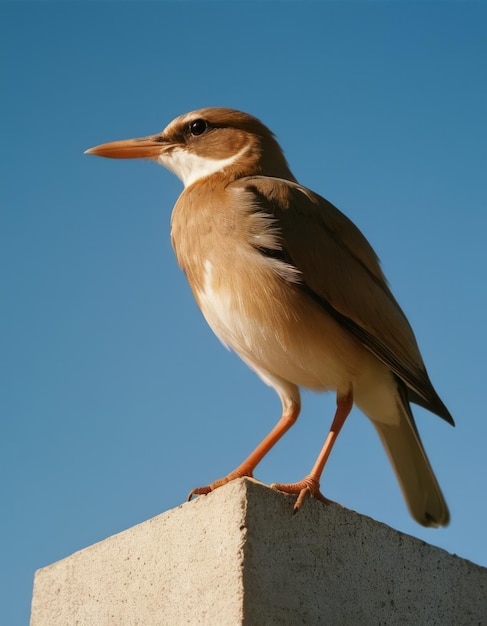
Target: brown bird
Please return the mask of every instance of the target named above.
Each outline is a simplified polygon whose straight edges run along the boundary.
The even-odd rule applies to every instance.
[[[174,251],[206,320],[219,339],[241,357],[280,396],[283,415],[272,430],[242,464],[224,478],[193,490],[189,497],[207,493],[237,477],[252,476],[256,465],[295,422],[300,412],[300,388],[336,392],[337,408],[329,435],[310,473],[299,483],[273,485],[281,491],[298,494],[296,510],[309,493],[324,501],[319,483],[326,461],[354,402],[373,423],[386,450],[414,520],[426,526],[441,526],[449,523],[449,511],[424,450],[409,403],[419,404],[454,425],[453,419],[430,382],[411,327],[388,286],[374,250],[356,226],[332,204],[296,181],[272,132],[254,116],[227,108],[206,108],[180,116],[159,133],[151,136],[108,143],[89,149],[86,153],[113,158],[148,158],[157,161],[175,173],[186,185],[174,208],[171,221],[171,235]]]

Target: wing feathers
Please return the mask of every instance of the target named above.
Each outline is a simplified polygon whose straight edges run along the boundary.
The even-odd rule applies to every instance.
[[[243,179],[234,184],[238,192],[246,194],[249,210],[266,215],[272,225],[272,246],[256,246],[261,252],[298,270],[301,279],[298,285],[306,295],[314,300],[379,359],[389,367],[407,386],[409,400],[419,404],[453,424],[453,419],[431,384],[419,351],[413,332],[405,316],[388,287],[375,252],[357,227],[331,203],[301,186],[286,180],[255,176]],[[275,246],[277,233],[280,246]]]

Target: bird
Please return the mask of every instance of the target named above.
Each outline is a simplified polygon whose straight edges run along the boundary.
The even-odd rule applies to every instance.
[[[411,409],[411,403],[421,406],[454,426],[454,420],[430,381],[413,330],[391,291],[375,251],[357,226],[329,201],[297,182],[274,133],[255,116],[225,107],[209,107],[182,114],[154,135],[105,143],[87,150],[87,154],[111,158],[144,158],[158,162],[178,176],[185,186],[171,214],[171,241],[179,265],[209,326],[224,345],[237,354],[279,396],[283,410],[278,421],[257,447],[234,471],[206,486],[194,488],[188,498],[205,495],[236,478],[253,476],[257,464],[295,423],[301,410],[300,389],[336,393],[336,409],[327,438],[310,472],[297,483],[270,485],[283,492],[297,495],[294,508],[299,511],[309,494],[324,502],[330,502],[320,491],[320,478],[337,437],[354,404],[370,419],[385,449],[412,517],[420,524],[429,527],[447,526],[450,518],[448,507],[425,451]]]

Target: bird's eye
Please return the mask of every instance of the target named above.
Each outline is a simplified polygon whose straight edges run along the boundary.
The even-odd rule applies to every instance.
[[[202,119],[198,119],[193,122],[189,125],[189,130],[192,136],[197,136],[201,135],[207,130],[208,126],[208,125],[206,121]]]

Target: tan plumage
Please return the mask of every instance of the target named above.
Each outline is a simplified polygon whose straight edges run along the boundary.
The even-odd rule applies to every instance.
[[[354,402],[373,422],[388,454],[412,514],[419,523],[429,526],[446,525],[450,519],[447,507],[421,443],[409,405],[410,400],[427,408],[453,425],[453,420],[430,382],[411,327],[389,289],[373,249],[353,223],[325,199],[297,184],[272,133],[256,118],[231,109],[209,108],[183,115],[172,122],[162,133],[151,137],[104,144],[87,152],[103,156],[124,158],[145,157],[156,159],[180,176],[186,187],[174,207],[171,224],[172,243],[179,263],[187,277],[200,308],[215,334],[278,392],[283,405],[283,414],[278,424],[242,465],[228,476],[189,495],[206,493],[238,476],[251,476],[257,463],[297,419],[300,409],[299,386],[319,391],[336,390],[337,410],[330,434],[313,469],[304,480],[292,485],[276,485],[281,490],[299,494],[297,508],[308,492],[324,500],[319,490],[319,479],[334,442]]]

